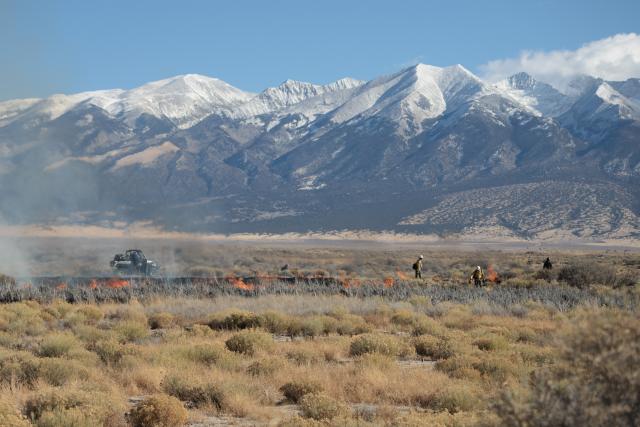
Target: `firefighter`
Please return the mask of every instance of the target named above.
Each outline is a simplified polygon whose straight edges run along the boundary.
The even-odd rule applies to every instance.
[[[413,264],[413,268],[415,272],[415,278],[422,278],[421,274],[423,265],[423,259],[424,259],[423,255],[420,255],[416,262]]]
[[[554,267],[553,266],[551,262],[549,257],[547,257],[543,264],[543,269],[546,270],[550,270]]]
[[[479,266],[478,265],[470,277],[469,280],[470,284],[473,280],[473,283],[475,287],[479,287],[483,286],[484,276],[484,274],[481,267]]]

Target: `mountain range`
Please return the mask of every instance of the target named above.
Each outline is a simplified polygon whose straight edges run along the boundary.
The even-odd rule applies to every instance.
[[[324,85],[289,80],[256,94],[243,91],[217,79],[198,75],[184,75],[150,83],[131,90],[106,90],[0,102],[0,218],[8,224],[89,225],[116,227],[136,221],[171,230],[194,232],[295,232],[341,230],[390,231],[415,234],[510,236],[525,238],[636,239],[640,234],[640,78],[620,82],[579,75],[562,91],[523,72],[496,83],[486,82],[460,65],[441,67],[419,64],[370,81],[346,78]]]

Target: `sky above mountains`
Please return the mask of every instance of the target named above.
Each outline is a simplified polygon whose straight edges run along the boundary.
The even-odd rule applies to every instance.
[[[141,0],[136,2],[36,1],[0,0],[0,100],[109,88],[132,88],[146,82],[184,73],[197,73],[218,77],[241,89],[256,92],[290,78],[322,84],[347,76],[366,80],[420,62],[442,66],[460,63],[481,76],[495,80],[522,70],[544,80],[561,85],[572,74],[580,72],[614,80],[640,76],[640,2],[629,0],[552,1],[546,0],[524,2],[463,0],[446,2],[410,0],[399,2],[373,0],[365,2],[287,0],[273,1],[190,1],[178,2]]]

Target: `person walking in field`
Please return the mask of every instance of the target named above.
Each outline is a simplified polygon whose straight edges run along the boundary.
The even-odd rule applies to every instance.
[[[420,255],[416,262],[413,264],[413,268],[415,272],[415,278],[422,278],[421,274],[423,265],[423,255]]]
[[[543,264],[543,269],[546,270],[550,270],[554,267],[553,266],[551,262],[549,257],[547,257]]]
[[[484,276],[484,274],[481,267],[479,266],[478,265],[470,277],[469,282],[473,281],[475,287],[479,287],[483,286]]]

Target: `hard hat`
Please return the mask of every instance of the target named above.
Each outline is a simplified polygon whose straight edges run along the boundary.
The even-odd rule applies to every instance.
[[[419,258],[422,259],[425,257],[422,255],[420,255]]]
[[[476,270],[481,270],[481,268],[482,267],[478,266],[477,265]]]

